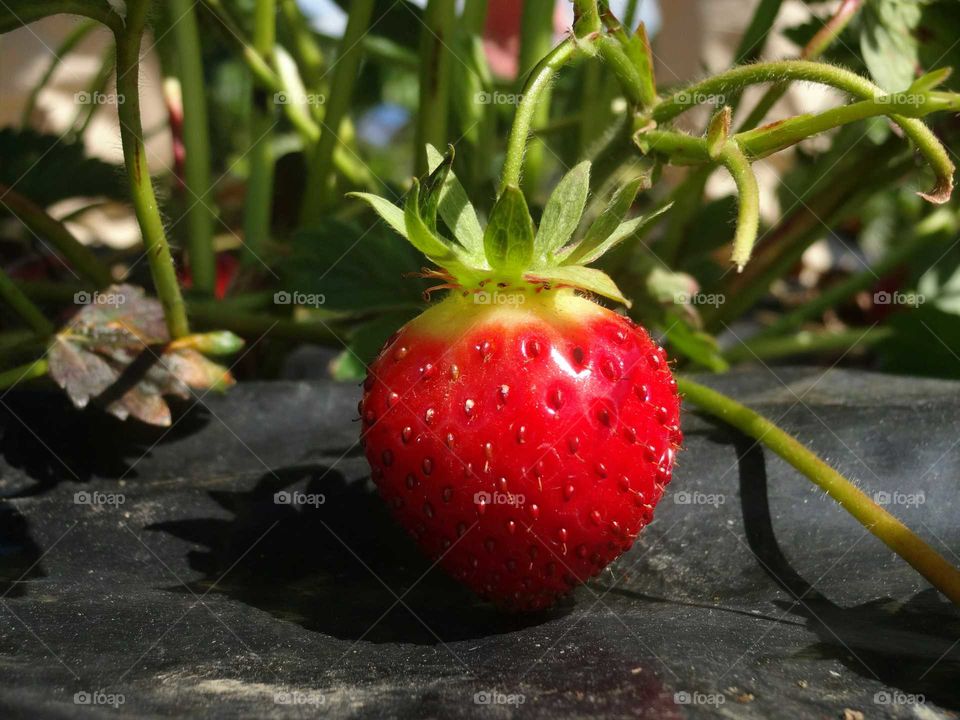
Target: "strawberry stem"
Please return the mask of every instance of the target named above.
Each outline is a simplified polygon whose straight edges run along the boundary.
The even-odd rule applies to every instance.
[[[872,501],[865,493],[794,438],[768,419],[721,393],[685,377],[677,377],[678,386],[685,399],[708,413],[740,430],[772,450],[828,494],[874,535],[906,561],[955,604],[960,605],[960,571],[895,517]]]

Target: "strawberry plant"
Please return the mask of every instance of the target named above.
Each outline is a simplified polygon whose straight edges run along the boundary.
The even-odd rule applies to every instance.
[[[689,371],[725,372],[738,363],[847,353],[865,345],[883,368],[951,375],[942,335],[956,335],[955,250],[945,242],[957,230],[952,153],[960,94],[944,60],[953,58],[956,20],[947,2],[845,1],[785,33],[798,45],[797,58],[762,60],[781,2],[761,2],[728,68],[686,85],[664,86],[635,0],[621,22],[603,0],[573,0],[572,22],[554,45],[550,3],[527,1],[520,16],[517,82],[494,76],[482,42],[488,2],[429,0],[422,11],[405,3],[350,2],[339,40],[316,33],[293,0],[152,3],[148,0],[7,0],[0,8],[0,33],[61,12],[85,17],[61,48],[66,57],[96,24],[110,31],[114,43],[91,92],[115,85],[125,187],[79,148],[89,116],[78,116],[63,144],[25,128],[0,135],[14,162],[0,168],[1,206],[46,248],[23,253],[59,262],[0,271],[0,293],[15,320],[3,343],[3,388],[53,380],[79,408],[91,404],[161,426],[174,420],[163,398],[228,388],[232,371],[206,357],[237,354],[246,339],[245,372],[268,377],[294,343],[310,342],[337,349],[331,372],[339,379],[366,378],[359,412],[373,480],[403,526],[455,577],[504,608],[542,608],[616,559],[648,524],[681,449],[679,402],[728,422],[783,458],[833,498],[954,602],[960,604],[960,572],[886,510],[773,422],[692,378]],[[132,206],[143,245],[120,263],[81,242],[50,206],[71,195],[68,172],[47,183],[41,175],[48,152],[47,172],[74,167],[77,183]],[[148,162],[141,111],[141,54],[151,29],[161,58],[175,163],[162,174]],[[836,277],[808,279],[807,254],[836,229],[862,243],[846,255],[875,257]],[[776,101],[800,84],[823,86],[840,99],[825,109],[781,117]],[[915,317],[882,314],[895,294],[933,298]],[[792,152],[793,163],[773,187],[762,181],[767,157]],[[714,176],[729,178],[736,195],[707,197]],[[27,121],[57,65],[53,62],[29,97]],[[780,219],[764,217],[769,194],[782,197]]]

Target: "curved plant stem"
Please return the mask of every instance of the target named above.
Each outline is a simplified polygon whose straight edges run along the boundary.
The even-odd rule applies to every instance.
[[[685,400],[734,427],[766,446],[803,474],[836,501],[866,528],[906,561],[955,604],[960,605],[960,572],[931,547],[896,518],[871,500],[867,495],[798,441],[768,419],[723,394],[685,377],[678,377],[678,386]]]
[[[808,60],[815,60],[837,39],[863,4],[864,0],[842,0],[841,4],[833,15],[807,44],[801,52],[801,59]],[[789,87],[788,83],[777,83],[768,89],[748,116],[739,127],[740,131],[752,129],[758,125],[776,103],[786,92]]]
[[[555,47],[533,68],[523,88],[522,99],[518,105],[508,140],[506,154],[500,184],[500,193],[509,185],[519,186],[526,144],[541,96],[546,91],[555,72],[573,57],[579,48],[577,38],[567,38]]]
[[[150,0],[126,0],[127,14],[124,28],[116,33],[117,57],[117,91],[125,100],[117,105],[120,123],[121,140],[132,200],[141,230],[155,288],[163,306],[167,326],[172,340],[189,334],[186,312],[153,188],[146,156],[140,114],[139,91],[139,52]]]
[[[193,0],[169,0],[169,10],[176,47],[183,106],[184,180],[188,193],[187,223],[189,264],[193,287],[201,294],[212,295],[216,281],[215,258],[213,243],[214,215],[203,198],[209,192],[211,183],[209,130],[199,34]]]
[[[784,337],[752,338],[733,347],[722,355],[730,363],[753,360],[764,361],[800,355],[851,349],[856,346],[869,345],[888,339],[894,335],[893,329],[888,327],[874,327],[870,328],[851,328],[839,331],[805,331]]]
[[[40,79],[31,90],[21,114],[21,125],[27,127],[34,112],[39,95],[49,82],[66,55],[72,52],[98,25],[95,21],[89,20],[77,24],[53,53],[48,65]]]
[[[0,389],[8,389],[24,381],[38,378],[47,374],[49,367],[46,359],[39,359],[35,361],[0,373]]]
[[[719,162],[728,170],[736,185],[738,193],[738,214],[731,258],[740,272],[749,259],[758,233],[760,214],[760,200],[757,180],[749,162],[740,145],[734,138],[727,141],[718,158]]]
[[[244,217],[244,258],[248,263],[256,261],[259,250],[270,238],[274,170],[274,163],[272,143],[272,129],[275,124],[273,97],[260,87],[254,87],[250,128],[250,140],[253,144],[249,151],[249,169]],[[254,15],[254,49],[261,58],[273,58],[276,27],[275,0],[257,0]]]
[[[658,105],[653,112],[653,119],[658,123],[667,122],[686,110],[711,98],[737,92],[750,85],[767,82],[808,81],[835,87],[860,100],[871,100],[885,94],[878,86],[853,72],[823,63],[800,60],[789,60],[755,64],[734,68],[678,91]],[[891,118],[915,144],[936,174],[936,185],[930,192],[921,194],[924,198],[937,203],[945,202],[952,192],[954,167],[947,151],[928,127],[921,120],[890,114]]]
[[[304,16],[296,0],[279,0],[279,6],[286,30],[293,39],[292,48],[299,69],[304,81],[309,88],[319,91],[319,84],[322,78],[323,64],[323,55],[320,47],[313,34],[308,21]]]
[[[339,45],[332,69],[333,75],[326,104],[322,130],[310,161],[306,186],[300,220],[302,224],[316,221],[331,199],[330,175],[342,121],[346,116],[353,93],[353,88],[362,55],[361,39],[367,32],[373,12],[374,0],[353,0],[350,4],[347,25]]]
[[[0,183],[0,203],[20,219],[28,229],[40,237],[49,240],[77,272],[98,287],[109,285],[112,280],[109,271],[89,248],[79,242],[67,228],[26,197]]]
[[[0,269],[0,297],[38,334],[42,336],[52,335],[55,329],[53,325],[4,271]]]

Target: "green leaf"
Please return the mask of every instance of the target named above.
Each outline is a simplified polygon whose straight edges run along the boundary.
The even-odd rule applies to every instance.
[[[535,247],[541,256],[546,257],[565,245],[569,241],[580,222],[589,191],[590,161],[583,161],[568,172],[557,185],[545,206],[535,240]]]
[[[405,202],[404,213],[406,236],[410,243],[436,264],[452,270],[463,267],[462,258],[452,243],[444,239],[429,228],[419,212],[420,182],[414,178],[412,187]]]
[[[348,197],[354,197],[362,200],[368,203],[381,218],[394,230],[406,239],[407,235],[403,210],[385,198],[370,193],[360,192],[352,192],[347,194]]]
[[[462,185],[451,170],[446,176],[440,195],[439,210],[440,216],[458,241],[477,261],[483,259],[483,232],[476,213]],[[442,163],[444,158],[434,146],[427,144],[428,169],[432,172]]]
[[[605,209],[590,226],[581,242],[565,253],[561,253],[560,258],[564,264],[576,264],[582,262],[581,258],[591,255],[614,231],[620,224],[632,204],[644,178],[637,178],[622,186],[613,196]]]
[[[882,88],[889,92],[902,91],[909,87],[915,76],[915,70],[919,63],[919,53],[916,32],[922,16],[921,3],[903,0],[873,0],[861,10],[863,21],[860,42],[862,55],[872,77]]]
[[[581,266],[563,266],[561,267],[551,267],[525,274],[525,278],[529,281],[546,284],[552,287],[573,287],[582,289],[614,300],[630,307],[631,303],[623,295],[613,280],[605,273],[598,269]]]
[[[620,225],[603,241],[578,259],[577,263],[587,265],[594,262],[625,240],[633,236],[671,208],[674,203],[670,203],[646,215],[642,215],[624,222]]]
[[[484,247],[486,258],[492,268],[521,271],[529,267],[533,256],[534,240],[534,229],[523,193],[515,186],[507,186],[498,199],[492,210],[484,236]]]
[[[422,293],[426,286],[422,280],[405,276],[420,270],[424,263],[423,257],[408,242],[398,242],[392,234],[378,226],[370,229],[329,219],[315,225],[306,227],[294,234],[291,240],[292,251],[278,266],[282,290],[275,295],[276,303],[293,303],[295,292],[303,295],[298,301],[332,311],[367,312],[372,310],[422,306]]]

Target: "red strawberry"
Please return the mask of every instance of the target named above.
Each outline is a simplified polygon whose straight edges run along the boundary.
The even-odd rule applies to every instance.
[[[664,351],[636,324],[578,294],[573,285],[621,299],[615,285],[602,273],[563,260],[593,257],[598,246],[617,243],[618,225],[638,189],[634,183],[621,190],[581,242],[563,249],[579,219],[586,195],[588,165],[581,165],[564,179],[546,209],[536,238],[520,192],[508,187],[497,202],[482,240],[483,258],[469,253],[480,231],[475,216],[464,224],[459,184],[446,172],[447,162],[431,176],[433,199],[421,200],[416,184],[406,207],[405,234],[447,271],[438,273],[453,290],[448,298],[399,330],[370,368],[360,408],[365,448],[377,486],[397,518],[430,557],[480,595],[508,609],[533,610],[549,606],[559,596],[593,576],[632,545],[669,481],[680,441],[679,400]],[[429,219],[431,201],[462,244],[442,240]],[[397,218],[381,200],[365,196],[399,230]],[[457,215],[444,209],[451,192],[457,196]],[[610,212],[615,218],[607,233],[596,227]],[[423,240],[423,228],[451,254]],[[626,222],[628,235],[644,220]]]

